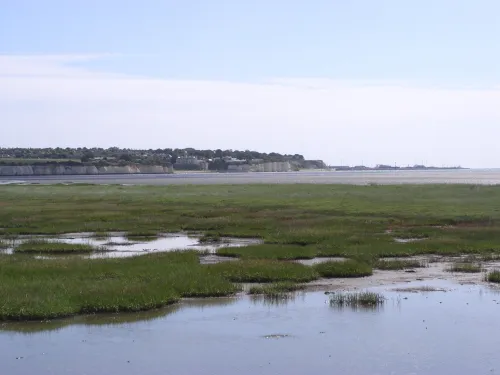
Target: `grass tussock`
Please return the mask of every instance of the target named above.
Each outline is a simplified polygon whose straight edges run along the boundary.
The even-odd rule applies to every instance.
[[[248,294],[255,295],[280,295],[289,293],[304,289],[304,285],[288,282],[282,282],[278,283],[273,283],[268,285],[256,286],[251,287]]]
[[[372,267],[368,264],[353,260],[349,260],[340,262],[334,261],[325,262],[317,264],[313,267],[318,273],[321,277],[328,278],[342,278],[363,277],[372,275]]]
[[[207,266],[213,274],[219,275],[228,280],[235,282],[259,282],[264,283],[286,281],[299,283],[308,282],[317,279],[318,275],[313,268],[296,263],[267,260],[242,260],[237,262],[224,262]]]
[[[405,259],[399,260],[380,260],[374,263],[374,268],[381,270],[402,270],[427,267],[427,263],[421,261],[415,260],[403,260]]]
[[[500,283],[500,270],[496,270],[489,272],[486,276],[486,280],[489,282],[496,283]]]
[[[333,293],[330,297],[329,304],[333,307],[369,307],[376,307],[384,304],[385,298],[382,294],[373,292],[352,292],[348,293],[340,292],[338,293]]]
[[[481,264],[468,262],[454,262],[447,270],[448,272],[467,273],[478,273],[482,272],[483,268]]]
[[[282,260],[313,259],[317,255],[318,249],[312,246],[282,245],[265,244],[261,245],[256,245],[244,247],[222,248],[217,251],[217,255],[224,256],[237,257],[243,259],[259,259]]]
[[[56,242],[45,240],[30,240],[20,244],[15,248],[15,252],[20,253],[90,253],[96,251],[102,251],[102,249],[100,248],[85,244],[71,244],[60,242]]]

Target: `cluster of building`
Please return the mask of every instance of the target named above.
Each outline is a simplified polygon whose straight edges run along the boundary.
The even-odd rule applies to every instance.
[[[195,156],[179,156],[175,162],[174,167],[176,169],[189,169],[208,170],[209,165],[209,161],[199,159]]]
[[[211,163],[220,163],[217,165],[225,167],[215,168],[215,169],[220,171],[235,172],[287,172],[292,170],[292,166],[290,162],[286,161],[282,162],[274,162],[264,161],[263,159],[243,160],[230,157],[225,157],[218,159],[201,160],[194,156],[179,156],[174,164],[174,168],[179,170],[186,169],[208,170]]]
[[[291,171],[291,165],[289,161],[283,162],[265,162],[259,159],[249,161],[243,160],[232,159],[227,161],[227,171],[230,172],[287,172]]]

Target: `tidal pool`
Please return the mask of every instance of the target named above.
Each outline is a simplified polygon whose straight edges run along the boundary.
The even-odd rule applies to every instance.
[[[329,304],[329,296],[322,292],[299,293],[293,298],[276,301],[248,296],[221,299],[187,300],[170,308],[135,314],[103,315],[80,317],[44,323],[11,323],[0,325],[0,373],[12,375],[31,374],[43,375],[74,374],[229,374],[375,374],[491,374],[500,372],[500,358],[498,354],[500,321],[500,295],[496,289],[478,285],[463,285],[441,281],[375,287],[368,290],[382,292],[386,298],[384,305],[376,309],[333,308]],[[441,291],[415,293],[415,289],[433,286]],[[414,288],[413,292],[404,292],[405,288]]]
[[[194,250],[213,253],[218,249],[224,247],[239,247],[263,243],[258,239],[252,239],[223,237],[217,242],[210,242],[206,243],[200,242],[200,236],[190,235],[184,233],[162,234],[155,237],[136,237],[128,238],[125,233],[111,233],[107,236],[103,237],[97,237],[92,233],[70,233],[58,236],[22,236],[10,241],[11,246],[0,251],[4,253],[10,254],[14,252],[16,246],[25,241],[34,239],[73,244],[87,244],[103,250],[99,252],[95,252],[89,255],[77,255],[82,257],[93,258],[126,257],[140,255],[155,252],[161,252],[179,250]],[[67,253],[63,256],[76,256]],[[43,255],[43,258],[51,257]]]

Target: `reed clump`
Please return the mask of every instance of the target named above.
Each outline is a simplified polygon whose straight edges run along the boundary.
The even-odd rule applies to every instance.
[[[15,252],[20,253],[90,253],[96,251],[103,251],[103,249],[99,247],[92,246],[87,244],[72,244],[39,239],[35,239],[24,242],[15,247]]]
[[[339,261],[331,261],[320,263],[314,266],[314,268],[318,273],[321,276],[325,278],[349,278],[370,276],[373,273],[372,268],[368,263],[360,262],[355,260]]]
[[[341,292],[337,293],[330,294],[330,301],[329,299],[330,306],[337,307],[376,307],[384,304],[385,298],[382,294],[373,292]]]
[[[489,272],[486,276],[486,281],[494,283],[500,283],[500,270],[496,270]]]
[[[427,267],[427,263],[417,260],[402,260],[398,259],[396,260],[380,260],[374,263],[374,268],[381,270],[401,270],[419,268]]]
[[[450,272],[465,273],[478,273],[482,272],[483,268],[481,264],[477,263],[465,262],[455,262],[446,270]]]

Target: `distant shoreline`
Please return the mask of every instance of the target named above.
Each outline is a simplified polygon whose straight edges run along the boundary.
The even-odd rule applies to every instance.
[[[464,170],[470,168],[460,167],[424,167],[426,166],[418,167],[397,167],[377,168],[358,166],[360,167],[332,167],[329,169],[336,171],[421,171],[444,170]]]
[[[335,184],[363,185],[444,184],[495,185],[500,185],[500,169],[469,169],[441,170],[435,169],[433,170],[404,170],[382,171],[378,170],[358,171],[333,171],[319,170],[295,172],[256,172],[222,173],[211,172],[199,173],[149,174],[110,174],[88,175],[56,175],[34,176],[0,176],[0,185],[11,184],[77,184],[81,183],[92,184],[150,185],[170,185],[174,184],[189,185],[207,185],[216,184],[220,185],[241,184]]]

